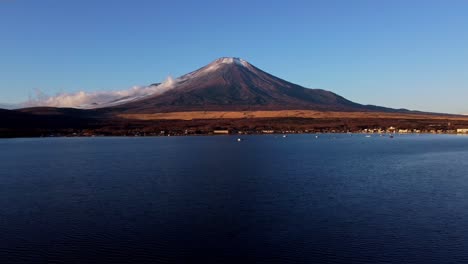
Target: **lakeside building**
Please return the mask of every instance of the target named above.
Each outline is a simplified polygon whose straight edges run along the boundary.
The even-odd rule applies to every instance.
[[[462,134],[468,134],[468,128],[459,128],[461,129],[457,129],[457,133]]]
[[[230,133],[229,130],[214,130],[213,133],[216,134],[229,134]]]

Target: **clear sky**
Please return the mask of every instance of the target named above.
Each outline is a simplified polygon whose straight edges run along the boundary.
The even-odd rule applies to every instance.
[[[468,0],[401,0],[378,1],[374,0],[270,1],[243,0],[229,1],[214,0],[210,1],[106,0],[0,0],[0,103],[15,103],[27,100],[36,88],[50,95],[67,92],[116,90],[163,81],[169,74],[175,77],[196,69],[219,57],[228,56],[240,57],[262,69],[284,79],[306,87],[327,89],[359,103],[441,112],[468,113]]]

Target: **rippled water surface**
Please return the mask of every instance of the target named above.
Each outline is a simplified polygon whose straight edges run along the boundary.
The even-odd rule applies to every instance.
[[[176,262],[235,263],[247,262],[266,263],[468,263],[468,137],[442,135],[398,136],[394,138],[358,135],[296,135],[285,138],[272,136],[247,136],[239,143],[234,136],[199,137],[7,139],[0,140],[0,263],[172,263]]]

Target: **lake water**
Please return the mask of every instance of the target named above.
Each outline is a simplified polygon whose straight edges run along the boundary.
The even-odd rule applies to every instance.
[[[245,136],[241,143],[233,136],[199,137],[6,139],[0,140],[0,263],[172,263],[177,262],[228,263],[468,263],[468,137],[444,135],[402,135],[394,138],[358,135],[316,135],[267,136]]]

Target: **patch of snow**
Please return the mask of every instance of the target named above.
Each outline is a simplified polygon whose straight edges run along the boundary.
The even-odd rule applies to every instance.
[[[205,71],[210,72],[215,71],[220,68],[220,64],[215,63],[211,63],[213,64],[210,64],[203,69],[203,71]]]
[[[246,61],[240,58],[234,57],[224,57],[215,61],[215,63],[226,64],[236,64],[241,66],[248,67],[249,65],[250,64]]]
[[[230,57],[222,57],[203,67],[198,70],[192,72],[184,75],[180,77],[176,80],[181,81],[182,81],[208,73],[213,72],[217,70],[226,64],[234,64],[242,66],[247,68],[252,69],[250,64],[246,61],[240,58]]]

